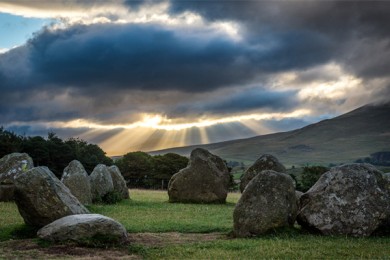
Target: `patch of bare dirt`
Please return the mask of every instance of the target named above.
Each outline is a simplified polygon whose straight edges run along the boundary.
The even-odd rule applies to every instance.
[[[81,259],[85,260],[92,259],[141,259],[140,255],[130,254],[127,248],[96,248],[84,247],[73,244],[43,246],[38,244],[36,240],[30,239],[25,239],[23,240],[14,240],[2,242],[0,244],[0,258],[9,259]]]
[[[130,252],[126,244],[121,247],[97,248],[85,247],[70,243],[59,245],[42,245],[33,239],[22,239],[20,240],[12,240],[0,242],[0,258],[9,259],[80,259],[84,260],[95,259],[142,259],[142,256]],[[222,233],[209,233],[205,234],[191,233],[184,233],[171,232],[167,233],[128,233],[128,245],[134,245],[146,247],[162,247],[177,244],[183,244],[216,240],[219,239],[227,239],[226,235]]]
[[[160,247],[168,245],[177,244],[182,244],[198,242],[211,241],[218,239],[222,239],[226,238],[226,235],[222,233],[208,233],[204,234],[198,233],[185,233],[170,232],[166,233],[132,233],[128,234],[129,238],[129,242],[132,244],[136,244],[144,246],[153,247]]]

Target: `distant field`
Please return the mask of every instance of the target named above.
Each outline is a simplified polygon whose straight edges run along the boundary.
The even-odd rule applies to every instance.
[[[232,215],[234,205],[241,195],[237,193],[229,193],[227,205],[170,204],[166,191],[131,190],[131,200],[122,202],[116,205],[96,205],[89,207],[92,212],[102,214],[113,218],[124,224],[129,233],[130,245],[116,248],[81,248],[70,245],[62,246],[47,245],[35,239],[28,239],[34,236],[34,232],[26,227],[18,213],[14,203],[0,203],[0,249],[0,259],[16,258],[20,259],[43,258],[69,258],[90,259],[94,257],[99,258],[108,258],[135,259],[139,258],[152,259],[271,259],[279,258],[300,259],[390,259],[390,237],[357,238],[343,237],[327,237],[311,235],[306,233],[299,229],[290,230],[253,239],[235,239],[229,238],[228,234],[232,229],[233,222]]]

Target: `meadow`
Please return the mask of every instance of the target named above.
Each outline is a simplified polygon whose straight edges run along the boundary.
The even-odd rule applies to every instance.
[[[390,259],[390,237],[355,238],[351,237],[328,237],[309,234],[298,227],[273,233],[258,238],[238,239],[231,238],[229,234],[232,230],[233,224],[232,214],[235,204],[240,197],[240,193],[230,193],[225,205],[209,205],[169,203],[166,191],[130,190],[131,200],[123,201],[114,205],[93,205],[89,207],[90,211],[108,216],[122,223],[129,233],[129,244],[117,247],[101,248],[87,248],[76,253],[70,249],[77,246],[71,244],[60,247],[42,242],[35,238],[35,230],[27,227],[20,216],[14,203],[0,203],[0,259],[16,258],[20,259],[43,258],[72,258],[87,259],[95,256],[99,258],[144,259],[290,259]]]

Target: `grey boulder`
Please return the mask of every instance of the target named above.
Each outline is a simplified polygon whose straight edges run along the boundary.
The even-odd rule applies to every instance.
[[[72,215],[64,217],[53,222],[38,230],[37,234],[39,238],[53,242],[72,241],[78,243],[85,243],[96,238],[101,242],[118,243],[122,243],[127,241],[127,232],[123,225],[116,221],[108,217],[98,214],[84,214],[82,215]]]
[[[113,184],[114,190],[120,194],[121,194],[122,199],[129,199],[129,192],[126,182],[121,173],[118,167],[114,165],[115,166],[112,166],[108,167],[109,172],[110,172]]]
[[[247,186],[235,207],[233,214],[234,226],[233,234],[237,237],[245,237],[258,236],[272,231],[278,228],[292,226],[295,222],[297,211],[297,206],[296,197],[293,179],[289,175],[270,170],[266,170],[257,174]]]
[[[227,195],[230,178],[230,175],[227,167],[223,160],[217,156],[212,154],[205,149],[197,148],[191,152],[190,160],[188,166],[177,173],[173,175],[168,185],[169,202],[200,203],[225,203]]]
[[[0,201],[14,201],[14,189],[15,191],[14,182],[14,176],[21,172],[25,172],[29,170],[34,167],[32,158],[28,154],[24,153],[14,153],[3,156],[0,160]]]
[[[103,164],[98,164],[94,169],[90,176],[91,187],[92,193],[92,197],[93,201],[99,201],[108,193],[113,191],[114,189],[112,178],[107,166]]]
[[[347,235],[359,237],[364,237],[370,235],[387,222],[390,216],[390,198],[389,193],[390,183],[375,167],[369,164],[348,164],[342,166],[331,168],[331,170],[323,174],[313,187],[302,196],[300,201],[301,207],[297,220],[299,224],[307,229],[326,235]]]
[[[272,170],[278,172],[286,172],[286,168],[281,164],[277,158],[273,156],[268,154],[264,154],[258,159],[256,161],[253,165],[248,168],[241,178],[240,189],[241,192],[243,192],[245,188],[252,179],[259,173],[264,170]]]
[[[61,180],[69,189],[74,196],[84,205],[90,205],[92,202],[91,184],[90,183],[89,177],[82,164],[78,160],[73,160],[64,170]]]
[[[25,172],[20,172],[15,177],[15,201],[19,211],[26,224],[34,226],[44,226],[58,219],[68,215],[79,214],[85,214],[89,212],[60,180],[46,167],[37,167]]]

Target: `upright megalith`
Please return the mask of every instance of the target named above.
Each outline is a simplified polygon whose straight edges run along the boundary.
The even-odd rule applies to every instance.
[[[114,190],[120,194],[122,199],[129,199],[129,192],[126,182],[117,166],[113,165],[113,166],[108,167],[109,172],[110,172],[113,184]]]
[[[25,172],[21,172],[16,175],[14,179],[15,183],[15,199],[18,209],[26,224],[34,226],[44,226],[56,220],[65,216],[77,214],[87,214],[89,212],[60,180],[46,167],[37,167]]]
[[[243,192],[245,188],[252,179],[259,173],[264,170],[273,170],[273,171],[285,173],[286,172],[286,168],[281,164],[277,158],[273,156],[268,154],[264,154],[258,159],[256,161],[252,166],[250,166],[242,176],[241,179],[240,187],[240,191]]]
[[[103,164],[98,164],[94,169],[90,176],[91,187],[92,191],[92,197],[93,201],[101,201],[104,196],[110,192],[112,192],[114,189],[112,178],[107,166]]]
[[[84,205],[89,205],[92,203],[92,199],[91,186],[88,174],[81,163],[76,160],[72,160],[69,164],[64,170],[61,180],[69,189],[74,196]]]
[[[296,197],[293,179],[289,175],[269,170],[265,170],[257,174],[247,186],[235,207],[233,214],[234,226],[233,234],[237,237],[248,237],[261,235],[282,227],[293,226],[296,218],[297,210],[297,206]]]
[[[14,192],[15,188],[14,183],[14,178],[18,173],[27,171],[34,167],[32,158],[28,154],[24,153],[13,153],[6,155],[0,159],[0,201],[10,201],[14,200]]]
[[[173,175],[168,185],[169,202],[201,203],[225,203],[226,201],[230,179],[229,171],[224,161],[219,157],[210,153],[206,149],[197,148],[191,152],[190,159],[188,166],[177,173]]]
[[[370,164],[349,164],[332,168],[321,176],[319,180],[314,184],[312,188],[303,195],[300,200],[301,208],[297,219],[299,224],[305,228],[326,235],[348,235],[360,237],[368,236],[388,223],[390,218],[390,182],[385,178],[383,174]]]

